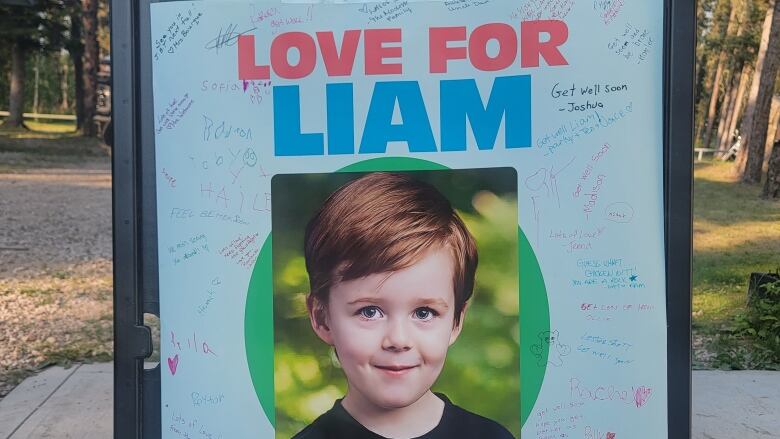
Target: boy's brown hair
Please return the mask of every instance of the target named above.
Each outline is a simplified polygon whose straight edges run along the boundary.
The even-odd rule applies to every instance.
[[[475,273],[478,261],[477,251],[474,239],[447,199],[430,184],[416,180],[405,174],[377,172],[365,175],[344,185],[331,195],[308,223],[305,234],[305,260],[310,282],[310,292],[306,303],[318,322],[324,323],[321,313],[327,305],[330,287],[338,282],[347,281],[378,273],[399,271],[412,265],[421,259],[429,249],[448,248],[452,253],[454,270],[455,324],[459,326],[462,313],[473,292]]]

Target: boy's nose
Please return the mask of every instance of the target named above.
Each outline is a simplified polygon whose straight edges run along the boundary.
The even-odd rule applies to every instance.
[[[411,349],[411,341],[408,330],[403,322],[391,319],[388,323],[383,342],[383,349],[391,351],[407,351]]]

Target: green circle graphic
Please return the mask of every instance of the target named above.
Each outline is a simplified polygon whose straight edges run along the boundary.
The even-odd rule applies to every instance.
[[[253,269],[247,292],[244,323],[246,356],[253,385],[262,408],[270,423],[275,427],[274,400],[274,344],[272,262],[272,237],[270,233],[261,249]],[[530,244],[522,229],[518,226],[519,278],[520,310],[521,425],[525,423],[538,397],[546,370],[548,354],[548,344],[542,343],[541,357],[533,354],[532,347],[542,333],[550,330],[549,305],[543,277],[538,261]],[[338,172],[402,171],[425,170],[447,170],[446,166],[426,160],[402,157],[383,157],[359,162],[342,168]]]

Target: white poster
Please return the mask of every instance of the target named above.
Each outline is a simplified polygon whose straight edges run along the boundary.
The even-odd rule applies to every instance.
[[[166,2],[151,5],[160,295],[163,438],[415,437],[638,438],[667,437],[666,339],[663,207],[662,108],[663,1],[448,0],[443,2],[315,3]]]

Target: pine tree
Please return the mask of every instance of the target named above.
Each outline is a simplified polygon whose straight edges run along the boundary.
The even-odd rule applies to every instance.
[[[705,125],[705,131],[702,146],[708,148],[711,142],[714,129],[718,100],[725,69],[726,69],[727,57],[726,42],[731,35],[736,31],[737,25],[737,13],[738,9],[736,4],[731,4],[725,33],[720,43],[717,58],[717,65]]]
[[[731,11],[731,0],[717,0],[711,13],[711,21],[708,27],[702,30],[700,47],[701,55],[699,70],[700,74],[698,92],[696,96],[696,114],[695,127],[696,139],[702,143],[709,126],[707,122],[710,116],[710,111],[713,93],[716,81],[719,81],[723,70],[719,71],[720,50],[724,41]]]
[[[742,182],[752,184],[759,183],[761,179],[770,109],[774,86],[780,64],[780,0],[774,0],[768,9],[763,27],[761,44],[758,54],[755,73],[749,96],[748,106],[752,109],[751,114],[746,115],[745,128],[742,133],[745,147],[745,163],[741,178]]]
[[[93,119],[96,113],[97,91],[97,72],[99,61],[99,51],[97,35],[98,29],[98,0],[82,0],[82,27],[84,44],[83,61],[83,122],[82,131],[84,135],[92,137],[96,135],[96,128]]]
[[[9,117],[5,122],[5,126],[18,127],[23,126],[23,119],[25,88],[25,75],[27,59],[30,53],[37,50],[55,50],[62,47],[65,26],[63,21],[64,3],[59,0],[40,0],[30,5],[21,6],[15,5],[0,5],[0,44],[11,46],[11,61],[9,101]]]

